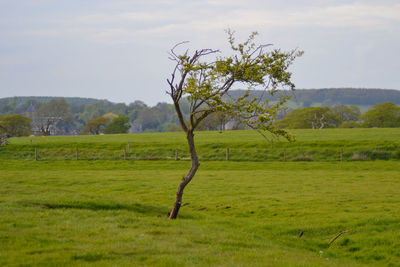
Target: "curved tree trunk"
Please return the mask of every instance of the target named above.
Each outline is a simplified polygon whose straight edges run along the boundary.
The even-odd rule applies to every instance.
[[[191,167],[187,175],[183,177],[181,182],[178,187],[176,195],[176,199],[173,207],[170,213],[168,218],[171,219],[176,219],[177,216],[182,203],[182,201],[183,191],[186,186],[192,179],[196,173],[199,166],[200,166],[194,142],[194,135],[192,130],[188,130],[187,133],[187,140],[191,157]]]

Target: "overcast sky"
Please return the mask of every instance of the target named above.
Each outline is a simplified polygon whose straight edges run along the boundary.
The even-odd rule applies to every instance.
[[[273,43],[275,48],[293,49],[298,48],[305,51],[304,55],[296,61],[292,68],[293,78],[297,88],[315,88],[348,87],[400,89],[400,0],[357,1],[345,0],[283,0],[279,1],[257,0],[238,1],[234,0],[147,0],[69,0],[65,1],[47,0],[0,0],[0,97],[17,96],[68,96],[91,97],[126,103],[141,100],[151,105],[161,101],[169,101],[166,91],[168,78],[173,66],[169,60],[167,52],[177,42],[188,40],[192,49],[203,48],[227,49],[225,29],[230,28],[236,31],[239,41],[253,31],[259,31],[258,43]]]

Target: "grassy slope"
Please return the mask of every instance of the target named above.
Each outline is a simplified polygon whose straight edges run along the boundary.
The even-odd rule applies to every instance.
[[[284,149],[289,161],[305,159],[312,159],[316,161],[337,161],[339,157],[339,152],[342,148],[344,152],[344,160],[362,159],[366,160],[383,159],[398,159],[400,154],[400,127],[390,129],[334,129],[312,130],[291,130],[297,138],[297,142],[289,143],[283,139],[275,140],[272,147],[258,133],[251,131],[197,132],[196,139],[199,155],[202,160],[225,160],[225,154],[226,148],[230,148],[231,160],[242,161],[282,161]],[[130,149],[127,154],[128,159],[175,159],[175,149],[179,150],[180,159],[188,159],[187,148],[183,133],[177,133],[150,133],[115,135],[58,137],[43,137],[11,138],[9,146],[0,149],[0,159],[7,159],[11,158],[32,160],[34,156],[34,147],[38,147],[41,159],[48,160],[56,160],[75,159],[75,147],[79,147],[80,159],[122,159],[124,147],[130,142]],[[32,148],[29,144],[32,139]]]
[[[157,161],[82,161],[24,162],[12,161],[0,161],[0,265],[125,265],[179,266],[188,265],[261,266],[311,266],[400,265],[400,199],[399,168],[397,162],[389,161],[332,163],[308,162],[304,163],[220,162],[204,162],[193,182],[186,190],[183,201],[191,204],[182,208],[180,218],[174,222],[164,218],[171,206],[179,178],[187,169],[189,162]],[[328,241],[342,230],[350,230],[329,247]],[[305,233],[301,239],[296,236],[302,229]]]

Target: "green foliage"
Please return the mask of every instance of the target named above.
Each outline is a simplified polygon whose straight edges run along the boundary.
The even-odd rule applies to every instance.
[[[153,107],[149,107],[144,103],[140,101],[136,101],[128,105],[121,103],[113,103],[106,100],[102,100],[79,98],[72,98],[66,97],[65,100],[68,105],[66,112],[70,111],[70,113],[64,121],[49,121],[51,125],[47,131],[47,134],[63,135],[74,135],[83,129],[85,125],[90,119],[98,117],[111,112],[119,116],[126,116],[134,126],[134,131],[144,131],[149,132],[166,131],[173,125],[179,124],[173,105],[164,103],[160,103]],[[348,88],[344,89],[318,89],[308,90],[304,89],[293,92],[286,90],[279,90],[272,95],[261,90],[251,90],[247,99],[258,98],[262,101],[268,99],[271,104],[279,101],[280,97],[286,97],[290,94],[295,94],[284,106],[291,109],[299,108],[304,105],[323,106],[327,105],[331,106],[341,104],[356,105],[364,112],[371,108],[374,104],[389,101],[400,104],[400,92],[395,90],[373,89],[357,89]],[[34,131],[34,133],[44,135],[46,132],[46,114],[43,120],[38,120],[37,111],[49,108],[44,108],[50,101],[55,100],[59,101],[59,98],[49,97],[15,97],[0,99],[0,116],[5,115],[20,114],[31,118]],[[247,90],[231,90],[228,95],[222,97],[227,101],[234,101],[245,94]],[[189,118],[190,109],[190,105],[187,98],[183,98],[180,104],[185,119]],[[235,128],[243,128],[244,124],[237,121],[230,117],[229,125]],[[339,127],[362,127],[358,122],[344,122]],[[138,118],[139,113],[142,113],[141,118]],[[206,128],[215,129],[215,126]],[[39,126],[43,126],[42,132]],[[282,114],[278,114],[279,119]]]
[[[106,126],[109,121],[110,120],[103,116],[99,116],[101,117],[94,118],[88,121],[83,131],[82,130],[82,134],[92,134],[97,135],[103,133]]]
[[[104,133],[108,134],[112,134],[127,133],[130,127],[129,123],[129,119],[128,117],[124,117],[120,116],[115,118],[114,118],[109,125],[105,128]]]
[[[57,128],[57,123],[68,122],[72,122],[73,119],[69,104],[68,104],[64,98],[58,99],[53,99],[49,102],[43,105],[34,113],[32,117],[32,121],[33,127],[36,133],[46,136],[53,134],[55,135],[60,133],[59,128]],[[68,123],[63,125],[65,127],[69,127]]]
[[[181,220],[171,222],[166,216],[170,206],[171,196],[175,191],[176,178],[186,170],[189,162],[110,161],[21,162],[3,159],[0,163],[0,227],[0,266],[398,266],[400,262],[399,246],[400,220],[400,193],[398,162],[346,162],[342,163],[298,162],[275,163],[235,162],[203,162],[184,203],[191,203],[181,208]],[[343,230],[350,230],[329,246],[329,241]],[[81,138],[101,138],[101,136],[82,136]],[[297,237],[303,231],[303,237]]]
[[[53,99],[49,102],[41,107],[37,112],[38,117],[57,117],[63,119],[69,116],[70,116],[70,108],[68,104],[64,98],[59,98],[61,99]]]
[[[363,121],[362,126],[365,127],[378,127],[382,128],[395,127],[400,127],[400,107],[395,104],[391,102],[386,102],[382,104],[377,104],[371,109],[366,112],[362,117]]]
[[[299,129],[319,129],[337,127],[340,123],[340,119],[330,108],[326,107],[306,107],[302,108],[296,109],[290,112],[283,120],[277,121],[276,125],[280,127],[286,128]]]
[[[225,124],[229,121],[230,117],[225,114],[221,112],[214,112],[209,115],[199,124],[198,129],[201,130],[220,130],[220,131],[225,129]]]
[[[175,54],[176,45],[171,51],[171,59],[176,62],[176,66],[168,82],[170,86],[170,94],[175,104],[180,122],[184,131],[191,132],[198,128],[201,122],[211,114],[217,112],[231,117],[253,129],[261,133],[268,132],[291,140],[292,138],[287,131],[277,128],[273,122],[279,110],[281,110],[288,97],[284,96],[274,103],[260,97],[248,97],[257,89],[262,89],[272,96],[281,88],[294,89],[294,85],[291,81],[291,74],[288,69],[295,59],[302,55],[302,51],[294,50],[286,52],[277,49],[266,51],[268,45],[258,45],[253,41],[257,33],[252,33],[244,43],[236,43],[233,32],[228,31],[228,38],[233,54],[229,56],[222,56],[211,60],[210,56],[220,51],[209,49],[196,50],[191,56],[187,51],[181,55]],[[233,101],[226,97],[235,83],[249,88]],[[183,97],[187,97],[190,107],[189,120],[184,120],[181,110],[178,110]]]
[[[343,105],[337,105],[332,107],[332,111],[339,119],[342,123],[352,122],[356,122],[360,120],[361,113],[359,107],[353,105],[349,106],[345,105],[341,104]]]
[[[12,137],[27,136],[31,134],[31,130],[32,128],[31,123],[29,118],[18,114],[13,114],[15,115],[12,115],[0,117],[0,133],[8,137]]]

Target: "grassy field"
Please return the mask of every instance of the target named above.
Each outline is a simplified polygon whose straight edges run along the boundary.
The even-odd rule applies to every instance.
[[[272,147],[253,131],[201,132],[196,135],[200,156],[203,160],[197,175],[185,191],[183,206],[177,220],[167,220],[166,215],[172,206],[178,182],[187,171],[190,162],[186,160],[174,161],[174,152],[177,147],[184,160],[186,147],[183,133],[137,134],[92,136],[13,138],[8,146],[0,148],[0,266],[235,266],[400,266],[400,168],[398,158],[400,129],[330,129],[322,131],[302,130],[293,131],[298,140],[295,144],[276,140]],[[303,150],[303,156],[312,154],[314,162],[297,161]],[[122,160],[121,150],[130,142],[127,161]],[[31,151],[36,147],[40,150],[40,160],[35,162]],[[224,161],[227,146],[231,149],[231,162]],[[338,162],[338,149],[344,149],[344,162]],[[330,240],[344,230],[349,230],[330,245]],[[289,160],[282,163],[281,152],[285,149]],[[74,160],[76,146],[81,160]],[[357,154],[365,156],[364,161],[353,158]],[[170,160],[133,160],[138,158],[166,159]],[[385,153],[391,157],[378,160]],[[104,158],[108,160],[83,160]]]
[[[179,178],[187,169],[189,161],[61,161],[25,162],[9,160],[0,162],[0,265],[23,266],[84,266],[88,265],[105,266],[188,266],[195,265],[216,266],[398,266],[400,262],[400,175],[398,162],[392,161],[356,162],[285,162],[203,162],[198,174],[185,192],[184,203],[190,203],[182,208],[179,219],[172,221],[164,217],[171,207]],[[350,230],[329,246],[329,241],[343,230]],[[297,237],[303,231],[303,237]]]
[[[285,153],[287,161],[340,161],[340,151],[343,151],[343,161],[388,160],[400,160],[400,128],[392,128],[390,129],[334,129],[312,130],[291,130],[298,140],[294,144],[281,139],[268,142],[257,133],[252,131],[197,132],[196,136],[197,148],[201,160],[214,161],[226,160],[226,149],[230,148],[230,161],[283,161]],[[33,160],[36,147],[39,151],[40,160],[72,160],[76,158],[76,148],[78,148],[79,159],[88,160],[119,160],[124,158],[123,148],[127,149],[126,155],[127,159],[158,160],[174,160],[176,149],[180,159],[185,160],[189,158],[183,133],[178,132],[174,133],[147,133],[116,135],[57,137],[41,137],[11,138],[9,146],[0,149],[0,159],[10,159]]]

